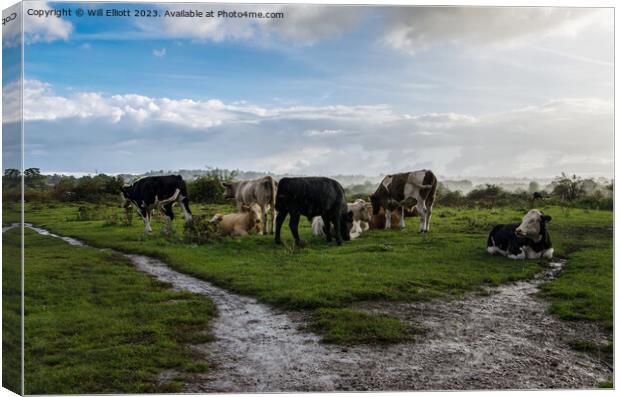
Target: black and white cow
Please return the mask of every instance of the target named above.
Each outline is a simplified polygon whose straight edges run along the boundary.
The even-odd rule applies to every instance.
[[[552,259],[554,250],[551,243],[550,235],[545,224],[551,221],[551,216],[545,215],[540,210],[532,209],[523,218],[521,223],[509,224],[504,224],[495,226],[490,233],[487,242],[487,252],[491,254],[500,254],[508,257],[512,259],[537,259],[541,258]]]
[[[167,227],[171,228],[171,222],[174,218],[172,207],[175,202],[178,202],[183,212],[186,222],[191,221],[192,217],[189,205],[186,183],[180,175],[170,175],[166,176],[154,176],[144,177],[137,180],[128,185],[122,187],[122,207],[126,208],[133,204],[137,209],[144,221],[146,234],[152,231],[150,223],[150,216],[153,209],[160,208],[166,217]]]
[[[437,179],[431,170],[419,170],[417,171],[388,175],[383,179],[375,192],[370,197],[373,209],[373,215],[378,215],[382,207],[385,211],[385,229],[391,229],[391,211],[398,211],[401,229],[405,227],[404,218],[405,207],[411,207],[410,199],[415,199],[417,211],[420,217],[420,232],[428,232],[431,215],[437,187]]]
[[[331,228],[332,223],[339,233],[335,233],[337,244],[341,246],[342,240],[350,240],[348,221],[348,210],[344,190],[338,182],[332,179],[324,177],[302,177],[290,178],[286,177],[279,180],[275,206],[277,211],[275,237],[276,244],[281,244],[280,234],[282,225],[286,217],[290,214],[289,226],[297,245],[302,245],[298,232],[298,226],[301,214],[306,216],[310,222],[314,216],[319,216],[323,217],[326,238],[329,243],[332,237]]]

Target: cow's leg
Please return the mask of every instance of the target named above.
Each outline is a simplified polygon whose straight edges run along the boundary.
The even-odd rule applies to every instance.
[[[145,233],[147,233],[147,234],[152,232],[152,229],[150,223],[150,209],[146,207],[140,207],[140,208],[139,212],[143,219],[145,227]]]
[[[289,222],[289,227],[293,236],[295,240],[296,245],[300,246],[301,244],[302,246],[301,240],[299,236],[298,229],[300,218],[300,214],[295,212],[291,212]]]
[[[174,214],[172,208],[173,204],[172,203],[168,203],[163,206],[162,209],[165,216],[166,224],[165,229],[167,233],[171,233],[172,231],[172,222],[174,218]]]
[[[553,258],[554,249],[552,248],[548,248],[550,249],[545,250],[543,254],[542,253],[542,257],[549,260]]]
[[[334,224],[336,239],[337,245],[342,245],[342,241],[341,228],[342,227],[341,222],[341,217],[337,213],[334,217]]]
[[[390,209],[386,208],[384,213],[385,215],[385,228],[386,230],[390,230],[391,228],[391,213]]]
[[[186,222],[190,222],[192,220],[192,216],[191,211],[189,207],[189,202],[188,198],[180,194],[179,199],[179,204],[181,208]]]
[[[261,218],[262,224],[262,229],[261,233],[262,235],[266,235],[267,233],[267,209],[266,205],[262,205],[261,208],[261,214],[262,220]]]
[[[404,213],[404,205],[400,207],[400,228],[403,229],[405,228],[405,224],[404,219],[405,218]]]
[[[430,221],[432,213],[432,204],[428,205],[427,206],[426,222],[425,229],[427,233],[430,229]]]
[[[426,228],[427,209],[424,201],[420,196],[417,200],[416,207],[418,211],[420,218],[420,233],[421,231],[423,233],[427,231]]]
[[[281,238],[281,228],[284,221],[287,215],[287,211],[279,211],[276,218],[275,233],[275,242],[276,244],[280,244],[282,243]]]
[[[269,234],[273,234],[274,232],[274,225],[276,217],[276,211],[274,206],[272,205],[269,206],[269,211],[271,215],[270,218]]]
[[[325,234],[327,243],[332,241],[331,225],[330,217],[325,214],[321,216],[321,217],[323,221],[323,230]]]

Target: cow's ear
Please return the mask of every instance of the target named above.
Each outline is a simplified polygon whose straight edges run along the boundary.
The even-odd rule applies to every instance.
[[[552,217],[548,215],[544,215],[543,213],[542,218],[542,220],[545,222],[550,222],[552,218]]]

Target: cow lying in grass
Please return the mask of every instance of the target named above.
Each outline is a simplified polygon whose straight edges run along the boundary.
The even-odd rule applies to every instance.
[[[244,204],[241,208],[243,212],[223,215],[221,214],[216,214],[210,221],[217,224],[217,232],[222,236],[247,236],[253,229],[258,233],[260,232],[261,214],[261,209],[259,205],[245,206]]]
[[[372,206],[368,210],[369,217],[370,219],[368,225],[370,229],[384,229],[386,222],[386,217],[384,209],[380,208],[379,212],[377,214],[373,214]],[[400,220],[397,212],[393,211],[391,213],[391,220],[390,225],[391,229],[396,230],[400,230]],[[410,208],[404,208],[403,214],[405,218],[410,217],[415,217],[419,215],[415,206]]]
[[[352,203],[347,203],[348,215],[347,223],[350,224],[349,229],[350,239],[353,240],[359,237],[364,231],[368,230],[370,221],[370,213],[372,209],[371,205],[363,200],[359,199]],[[321,216],[317,216],[312,219],[312,232],[314,236],[324,236],[325,232],[324,230],[325,226]]]
[[[550,215],[544,215],[540,210],[532,209],[523,218],[521,223],[509,224],[504,224],[495,226],[490,233],[487,242],[487,252],[491,254],[500,254],[512,259],[537,259],[541,258],[552,259],[554,250],[551,245],[550,235],[546,227],[546,223],[552,220]]]
[[[277,188],[277,182],[270,176],[266,176],[255,180],[228,182],[223,183],[225,190],[225,198],[235,198],[238,210],[242,212],[242,206],[248,206],[256,203],[260,208],[262,223],[262,234],[273,234],[273,225],[275,217],[275,200]],[[268,219],[267,215],[268,211],[271,215],[271,222],[268,229],[267,221]]]

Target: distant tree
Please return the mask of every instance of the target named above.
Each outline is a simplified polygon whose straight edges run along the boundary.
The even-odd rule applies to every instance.
[[[582,178],[577,176],[574,174],[570,177],[563,173],[561,175],[555,178],[552,183],[553,188],[552,193],[557,196],[564,200],[571,202],[581,197],[585,194],[584,184]]]
[[[531,193],[539,192],[540,190],[540,186],[538,182],[536,181],[531,181],[529,184],[528,188],[528,192]]]
[[[24,171],[24,181],[25,187],[33,189],[39,189],[45,187],[45,176],[42,175],[39,168],[29,168]]]

